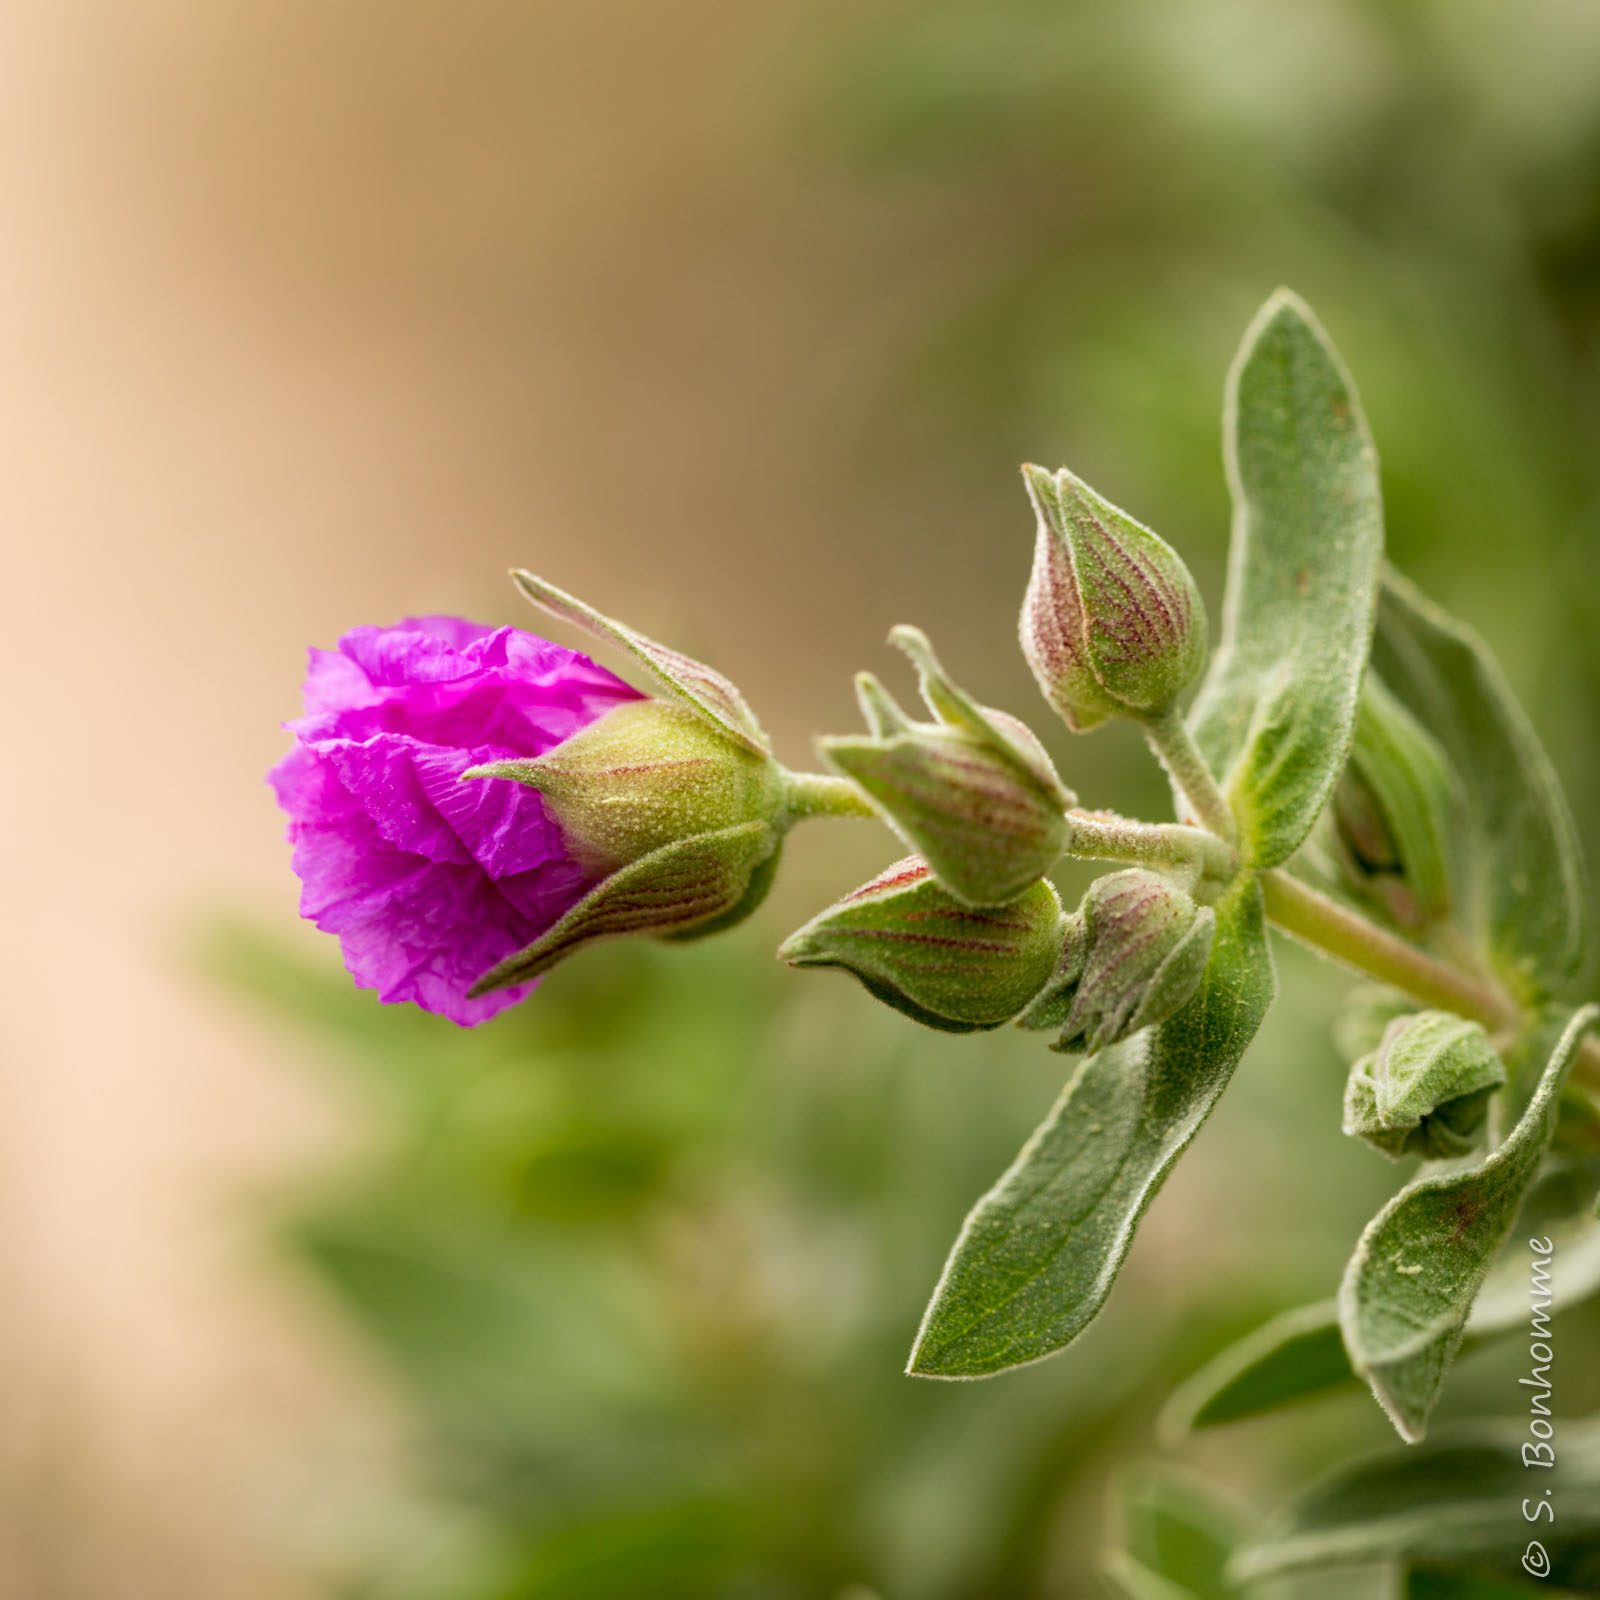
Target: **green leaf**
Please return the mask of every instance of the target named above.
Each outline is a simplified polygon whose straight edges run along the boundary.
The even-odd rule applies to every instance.
[[[1428,1566],[1411,1568],[1404,1577],[1401,1600],[1527,1600],[1531,1594],[1550,1594],[1546,1586],[1531,1579],[1523,1583],[1510,1583],[1457,1569]]]
[[[1515,1581],[1525,1575],[1521,1563],[1530,1540],[1537,1539],[1551,1563],[1546,1585],[1589,1593],[1600,1591],[1600,1421],[1562,1422],[1554,1468],[1532,1471],[1524,1466],[1521,1451],[1531,1438],[1524,1420],[1481,1422],[1452,1430],[1422,1446],[1387,1451],[1346,1464],[1307,1492],[1272,1523],[1258,1542],[1240,1552],[1230,1567],[1231,1577],[1247,1583],[1314,1568],[1390,1561],[1459,1567]],[[1556,1520],[1524,1521],[1522,1501],[1542,1500],[1548,1489]]]
[[[1415,1180],[1388,1203],[1364,1232],[1344,1276],[1339,1295],[1340,1321],[1351,1360],[1406,1440],[1419,1439],[1465,1331],[1470,1310],[1496,1251],[1506,1239],[1552,1136],[1561,1087],[1587,1027],[1600,1015],[1600,1007],[1587,1007],[1571,1018],[1551,1055],[1532,1100],[1503,1145],[1470,1170]]]
[[[1176,1583],[1146,1567],[1125,1551],[1117,1550],[1109,1553],[1102,1559],[1101,1574],[1113,1593],[1125,1600],[1200,1600],[1195,1592]]]
[[[1453,763],[1464,789],[1472,849],[1456,853],[1470,874],[1456,895],[1466,924],[1496,970],[1524,1003],[1570,992],[1586,966],[1589,934],[1585,878],[1576,831],[1561,787],[1531,725],[1483,643],[1396,574],[1385,573],[1372,661],[1392,693],[1425,725]]]
[[[982,1376],[1044,1357],[1072,1342],[1100,1310],[1127,1252],[1141,1214],[1219,1097],[1272,1000],[1275,981],[1257,885],[1244,878],[1216,906],[1216,931],[1204,979],[1190,1003],[1165,1022],[1085,1061],[1013,1165],[967,1217],[920,1329],[908,1369],[915,1375],[953,1378]]]
[[[1281,864],[1302,844],[1335,785],[1349,751],[1372,630],[1383,535],[1377,459],[1355,391],[1325,333],[1299,298],[1281,289],[1265,304],[1247,332],[1229,377],[1225,417],[1225,451],[1235,508],[1221,646],[1189,718],[1194,734],[1236,809],[1247,859],[1261,868]]]
[[[1344,1347],[1336,1301],[1331,1300],[1282,1313],[1223,1351],[1174,1393],[1163,1413],[1161,1431],[1171,1439],[1198,1429],[1238,1421],[1353,1386],[1358,1380]],[[1528,1327],[1531,1260],[1524,1241],[1548,1238],[1561,1269],[1552,1276],[1550,1314],[1565,1312],[1600,1292],[1600,1219],[1595,1216],[1595,1199],[1600,1190],[1600,1157],[1589,1156],[1550,1164],[1529,1190],[1509,1240],[1480,1289],[1467,1324],[1462,1353]]]
[[[1121,1514],[1124,1550],[1135,1562],[1200,1600],[1232,1600],[1237,1590],[1225,1577],[1225,1568],[1238,1539],[1238,1530],[1230,1513],[1193,1484],[1167,1471],[1146,1471],[1134,1478],[1123,1498]]]
[[[1356,1381],[1339,1330],[1336,1302],[1330,1300],[1282,1313],[1230,1346],[1176,1390],[1163,1411],[1161,1430],[1168,1438],[1254,1416],[1352,1385]]]

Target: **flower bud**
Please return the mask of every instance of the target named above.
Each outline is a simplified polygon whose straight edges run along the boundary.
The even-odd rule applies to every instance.
[[[732,740],[700,715],[661,699],[643,699],[620,704],[538,758],[491,763],[468,770],[468,778],[509,778],[538,790],[560,829],[570,856],[592,875],[603,876],[677,840],[750,821],[774,822],[783,804],[781,771],[775,762]]]
[[[525,594],[545,609],[626,650],[653,675],[670,699],[636,698],[617,704],[538,756],[482,762],[461,774],[466,780],[507,780],[535,790],[560,833],[567,859],[592,886],[538,938],[485,973],[468,992],[473,997],[526,983],[581,946],[602,938],[642,933],[669,939],[694,939],[730,926],[759,906],[775,874],[783,834],[802,809],[794,803],[804,780],[787,773],[773,760],[766,736],[736,688],[713,669],[662,646],[526,572],[512,574]]]
[[[828,763],[854,781],[884,818],[924,860],[953,897],[975,907],[1005,904],[1036,883],[1065,850],[1072,827],[1065,813],[1075,798],[1060,780],[1035,736],[1013,717],[977,705],[945,676],[925,636],[915,629],[897,628],[890,637],[919,665],[921,693],[937,721],[912,722],[877,680],[865,673],[857,679],[858,697],[871,735],[820,739],[819,748]]]
[[[1350,757],[1333,795],[1330,815],[1339,863],[1347,884],[1406,930],[1419,931],[1447,915],[1450,905],[1450,847],[1454,793],[1450,768],[1437,743],[1369,670],[1363,689]]]
[[[1039,520],[1035,558],[1019,625],[1022,648],[1045,697],[1074,731],[1083,732],[1114,716],[1145,718],[1157,713],[1198,676],[1206,656],[1207,628],[1203,603],[1185,564],[1162,539],[1118,510],[1065,469],[1053,474],[1030,464],[1022,472]]]
[[[1198,906],[1185,891],[1155,873],[1141,868],[1106,875],[1089,887],[1076,918],[1066,919],[1057,971],[1021,1020],[1023,1026],[1042,1029],[1060,1026],[1062,1031],[1054,1049],[1092,1054],[1174,1014],[1193,996],[1204,974],[1216,922],[1212,909]]]
[[[796,967],[839,967],[855,975],[876,997],[928,1026],[955,1033],[992,1029],[1017,1016],[1050,977],[1057,958],[1061,905],[1052,884],[1040,880],[1005,906],[978,907],[962,904],[947,892],[922,860],[909,856],[823,912],[789,937],[778,956]]]
[[[1506,1082],[1505,1068],[1490,1046],[1483,1026],[1445,1012],[1428,1011],[1391,1021],[1376,1051],[1355,1062],[1347,1082],[1342,1131],[1369,1143],[1395,1159],[1414,1154],[1433,1159],[1451,1159],[1469,1153],[1479,1141],[1491,1095]]]

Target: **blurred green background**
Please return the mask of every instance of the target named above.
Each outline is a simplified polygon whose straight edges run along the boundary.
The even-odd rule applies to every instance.
[[[430,608],[527,622],[498,574],[515,559],[726,669],[800,763],[812,732],[854,726],[850,670],[884,666],[887,627],[916,620],[976,694],[1031,719],[1085,801],[1158,816],[1163,786],[1129,729],[1074,741],[1052,729],[1011,640],[1032,539],[1016,463],[1067,464],[1182,550],[1217,616],[1227,519],[1217,424],[1224,367],[1253,308],[1280,281],[1312,302],[1356,374],[1383,458],[1392,556],[1497,649],[1566,779],[1592,861],[1600,845],[1600,9],[1587,0],[1241,0],[528,3],[35,3],[1,20],[7,460],[0,505],[18,540],[19,660],[42,664],[14,709],[6,1063],[0,1083],[0,1272],[17,1311],[0,1335],[0,1586],[20,1596],[722,1597],[929,1600],[1090,1595],[1116,1476],[1153,1449],[1152,1418],[1174,1381],[1270,1311],[1325,1294],[1394,1172],[1336,1131],[1342,1071],[1326,1035],[1344,981],[1284,949],[1282,999],[1226,1102],[1150,1215],[1106,1318],[1067,1356],[987,1385],[920,1385],[900,1376],[918,1314],[961,1217],[1054,1098],[1063,1062],[1021,1037],[938,1038],[879,1011],[840,977],[782,973],[769,954],[787,928],[897,853],[871,824],[803,831],[763,913],[711,947],[596,951],[556,975],[522,1010],[470,1035],[349,991],[328,942],[296,928],[286,850],[259,775],[278,753],[306,642]],[[1186,1458],[1250,1510],[1386,1425],[1359,1398],[1232,1430]],[[1511,1371],[1493,1354],[1462,1366],[1445,1410],[1504,1409]],[[1562,1409],[1593,1409],[1600,1379],[1571,1372]]]

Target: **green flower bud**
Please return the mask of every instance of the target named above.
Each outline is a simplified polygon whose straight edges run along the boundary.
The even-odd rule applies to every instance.
[[[468,777],[510,778],[537,789],[561,831],[570,856],[593,875],[608,874],[672,842],[754,820],[775,824],[785,804],[782,772],[774,761],[733,740],[696,712],[663,700],[645,699],[621,703],[538,758],[493,763],[469,770]]]
[[[1045,697],[1074,731],[1083,732],[1116,715],[1145,719],[1161,711],[1198,676],[1206,657],[1207,627],[1203,603],[1184,562],[1162,539],[1118,510],[1065,469],[1053,474],[1030,464],[1022,472],[1039,520],[1035,560],[1021,615],[1021,646]]]
[[[1174,1014],[1193,996],[1205,971],[1215,926],[1213,910],[1198,906],[1186,892],[1153,871],[1132,869],[1103,876],[1090,887],[1075,918],[1065,919],[1058,969],[1021,1020],[1023,1027],[1062,1029],[1054,1048],[1092,1054]]]
[[[473,996],[530,981],[588,942],[640,933],[668,939],[694,939],[732,925],[759,906],[775,876],[783,834],[800,815],[864,808],[838,779],[788,773],[775,762],[766,736],[735,686],[715,670],[649,639],[527,572],[512,574],[524,594],[546,610],[629,652],[671,698],[625,701],[538,758],[489,763],[462,774],[465,779],[507,778],[538,789],[572,860],[598,882],[534,942],[484,975],[471,990]]]
[[[913,628],[897,628],[890,637],[919,667],[921,693],[937,721],[912,722],[875,678],[862,673],[856,685],[870,736],[825,738],[817,743],[826,761],[857,784],[872,804],[956,898],[974,906],[1004,905],[1036,883],[1066,849],[1072,827],[1064,812],[1076,799],[1060,780],[1038,740],[1021,723],[1003,713],[978,706],[946,677],[925,636]]]
[[[1404,928],[1417,932],[1447,915],[1450,907],[1450,847],[1455,792],[1448,762],[1436,742],[1369,670],[1363,689],[1350,757],[1333,795],[1330,814],[1336,853],[1346,884]]]
[[[962,904],[946,891],[921,859],[909,856],[814,918],[783,943],[778,955],[795,967],[837,967],[854,974],[876,997],[926,1025],[955,1033],[996,1028],[1018,1015],[1051,975],[1057,956],[1062,909],[1052,884],[1041,880],[1005,906],[978,907]]]
[[[1361,1138],[1395,1159],[1414,1154],[1433,1159],[1450,1159],[1467,1154],[1479,1143],[1491,1095],[1506,1082],[1505,1068],[1489,1044],[1483,1026],[1445,1012],[1427,1011],[1391,1021],[1376,1051],[1359,1059],[1351,1069],[1344,1102],[1343,1132]]]

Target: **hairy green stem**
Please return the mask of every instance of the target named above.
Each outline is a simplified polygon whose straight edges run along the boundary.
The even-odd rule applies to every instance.
[[[1267,915],[1275,925],[1328,955],[1425,1003],[1474,1019],[1494,1031],[1516,1026],[1520,1015],[1514,1001],[1491,983],[1438,960],[1277,868],[1262,875]]]
[[[1204,875],[1226,881],[1237,871],[1237,856],[1233,849],[1211,832],[1181,824],[1150,824],[1103,811],[1091,812],[1075,809],[1067,813],[1073,829],[1067,853],[1077,858],[1169,866],[1197,866]]]
[[[1422,1002],[1478,1021],[1493,1032],[1516,1029],[1522,1021],[1521,1012],[1511,997],[1485,978],[1438,960],[1283,872],[1275,869],[1262,875],[1266,912],[1273,924],[1317,950]],[[1581,1045],[1575,1073],[1591,1084],[1600,1085],[1600,1039],[1589,1033]]]
[[[1148,741],[1200,822],[1230,845],[1236,841],[1237,829],[1231,809],[1176,706],[1172,704],[1143,723]]]
[[[792,772],[785,769],[783,773],[784,794],[790,820],[797,820],[814,816],[854,816],[871,817],[877,814],[866,797],[853,781],[847,778],[825,774]]]

